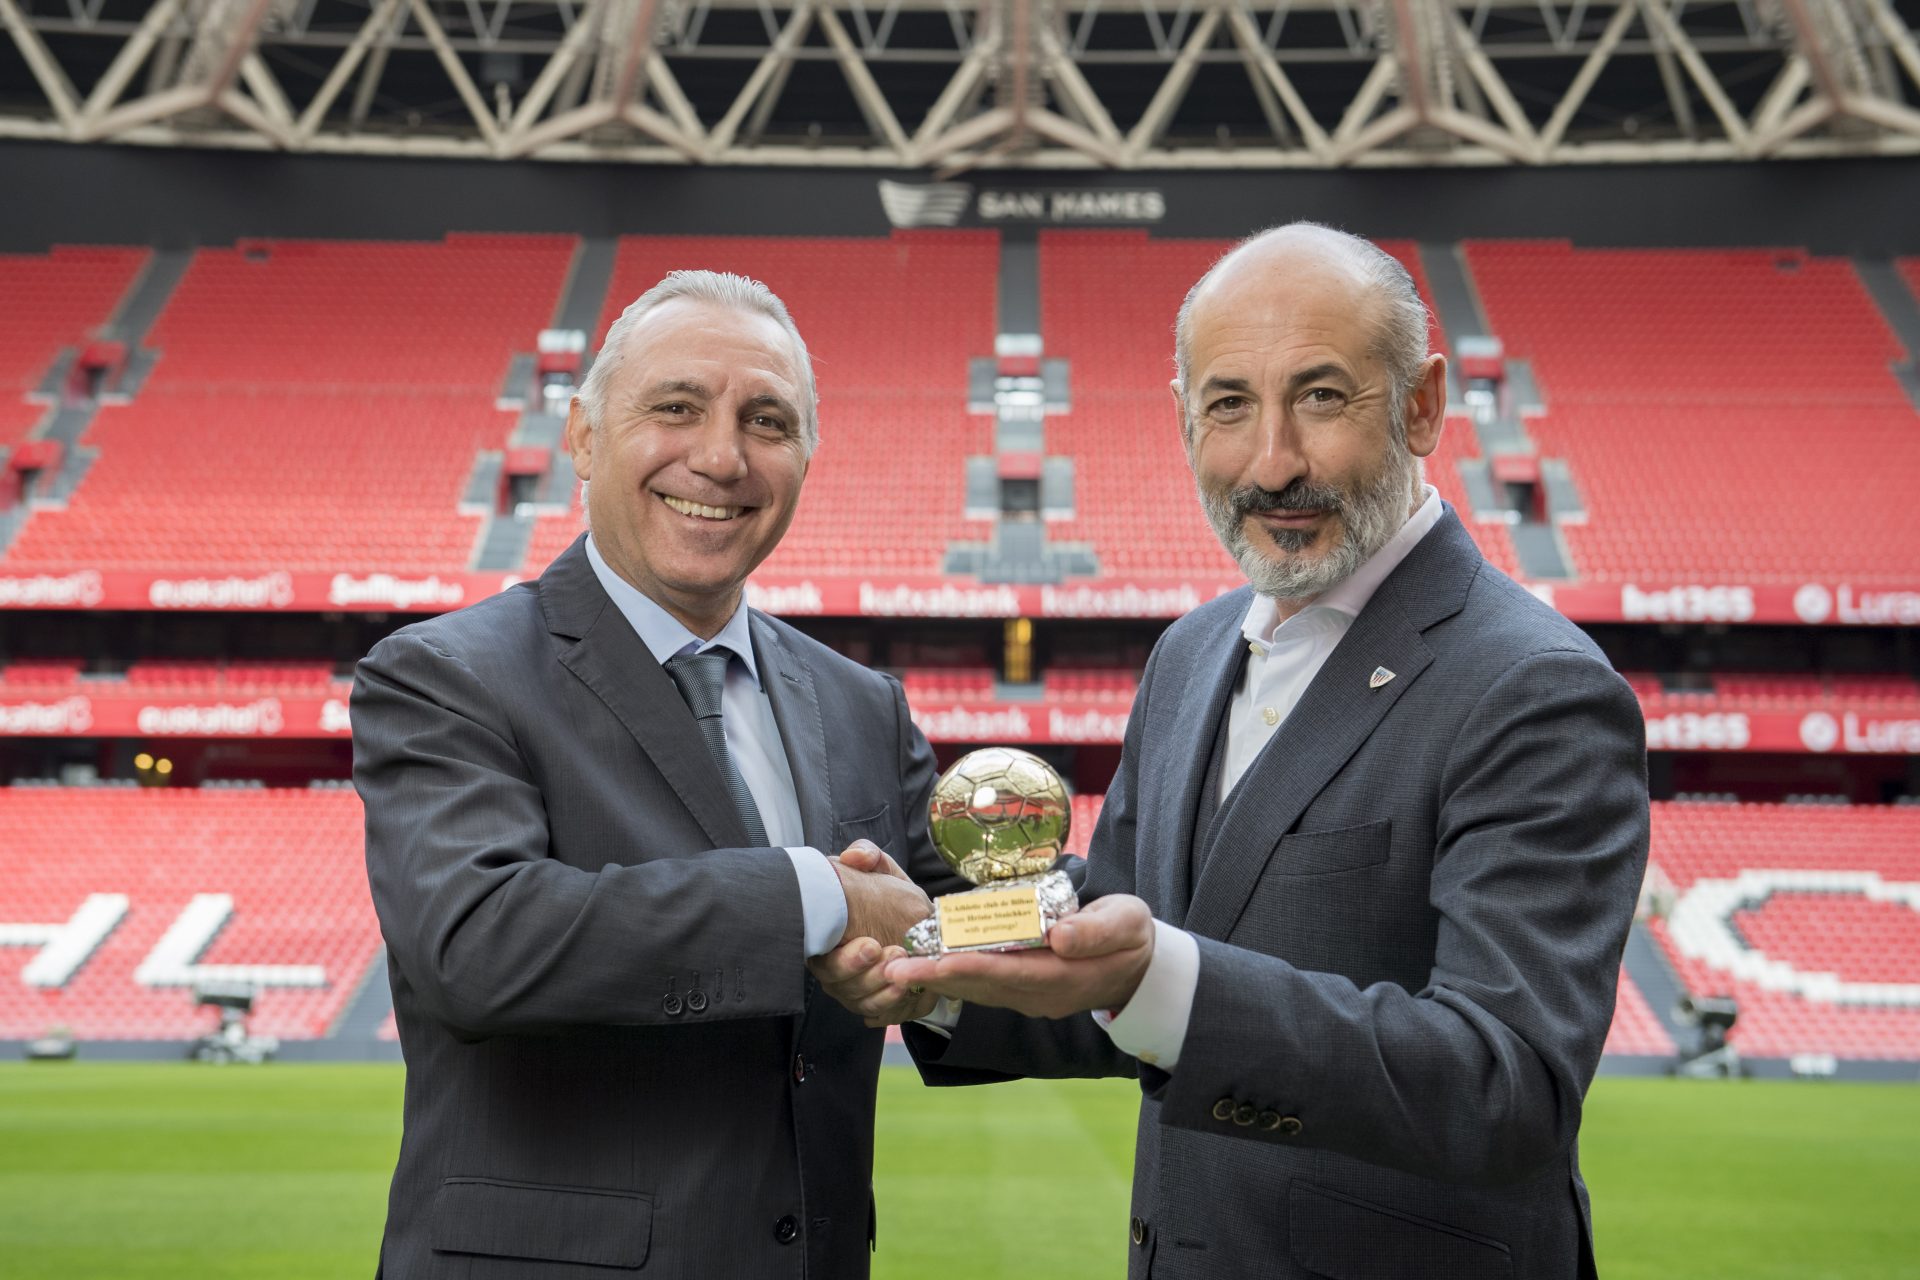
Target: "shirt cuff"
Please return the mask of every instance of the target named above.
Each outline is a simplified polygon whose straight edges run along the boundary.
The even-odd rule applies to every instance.
[[[917,1025],[922,1026],[950,1040],[963,1006],[963,1000],[939,995],[934,1006],[925,1017],[913,1020]]]
[[[848,924],[848,908],[838,875],[830,861],[819,850],[806,846],[785,848],[793,864],[800,890],[806,958],[821,955],[839,945]]]
[[[1193,935],[1156,919],[1155,947],[1149,966],[1135,994],[1118,1014],[1096,1010],[1091,1015],[1120,1049],[1144,1063],[1169,1072],[1176,1066],[1186,1035],[1199,975],[1199,952]]]

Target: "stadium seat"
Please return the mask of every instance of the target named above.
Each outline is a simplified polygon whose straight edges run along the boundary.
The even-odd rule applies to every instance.
[[[1676,1052],[1673,1039],[1651,1009],[1644,995],[1623,966],[1619,973],[1618,993],[1613,1018],[1603,1051],[1608,1054],[1671,1057]]]
[[[207,1031],[218,1019],[194,1005],[186,985],[144,986],[135,975],[197,894],[231,896],[234,913],[197,960],[208,965],[321,966],[326,980],[321,986],[263,987],[250,1022],[255,1032],[291,1040],[323,1037],[356,993],[381,944],[365,880],[362,806],[351,790],[200,790],[0,788],[0,829],[8,832],[6,857],[0,860],[0,926],[68,923],[92,894],[127,896],[126,916],[62,986],[30,986],[21,977],[39,948],[0,945],[0,1038],[24,1039],[64,1026],[80,1039],[185,1039]]]
[[[1699,996],[1732,996],[1740,1008],[1730,1041],[1748,1056],[1785,1057],[1800,1053],[1831,1054],[1839,1058],[1920,1060],[1920,864],[1920,809],[1901,806],[1828,806],[1666,802],[1654,804],[1652,859],[1676,888],[1677,900],[1671,917],[1652,921],[1652,932],[1688,990]]]
[[[574,249],[571,236],[450,236],[443,243],[257,242],[199,251],[147,339],[162,355],[149,380],[131,404],[104,406],[81,444],[100,450],[68,509],[37,511],[0,565],[13,572],[64,571],[71,566],[207,574],[265,570],[445,572],[467,567],[482,521],[457,509],[478,451],[502,448],[516,418],[494,404],[512,354],[529,349],[550,318]]]
[[[1239,577],[1239,570],[1217,541],[1197,503],[1168,386],[1173,369],[1170,321],[1189,288],[1230,245],[1227,241],[1150,238],[1140,231],[1043,232],[1040,241],[1042,331],[1048,356],[1069,359],[1073,411],[1047,420],[1048,451],[1076,459],[1076,517],[1049,528],[1051,538],[1091,542],[1107,577]],[[1428,480],[1459,510],[1467,510],[1456,462],[1479,454],[1469,423],[1452,422],[1427,467]],[[1516,563],[1505,526],[1471,522],[1467,525],[1489,559],[1511,574]],[[1408,242],[1381,242],[1408,266],[1425,297],[1426,286],[1416,247]],[[1445,335],[1436,322],[1432,335],[1433,349],[1444,350]]]
[[[992,419],[967,413],[969,360],[993,353],[999,236],[991,232],[896,232],[889,238],[623,237],[599,335],[630,302],[672,269],[708,266],[761,279],[786,303],[810,349],[821,401],[821,437],[792,527],[763,568],[770,574],[940,574],[949,542],[988,538],[990,525],[964,518],[965,457],[992,452]],[[529,573],[543,569],[584,527],[576,502],[573,512],[539,519],[525,562]],[[858,284],[860,306],[847,306],[848,289]]]
[[[145,248],[80,247],[56,246],[45,255],[0,254],[0,343],[0,449],[20,441],[47,411],[47,404],[27,401],[27,395],[39,388],[62,348],[81,349],[110,316],[150,254]]]
[[[1565,242],[1469,242],[1465,252],[1489,322],[1512,358],[1530,359],[1548,409],[1528,426],[1543,455],[1568,459],[1589,518],[1563,529],[1579,578],[1595,581],[1797,584],[1811,580],[1911,584],[1920,520],[1910,481],[1920,473],[1920,422],[1888,367],[1905,356],[1847,259],[1810,257],[1801,250],[1578,250]]]

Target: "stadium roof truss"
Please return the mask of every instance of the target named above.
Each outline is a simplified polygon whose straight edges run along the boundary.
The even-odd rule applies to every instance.
[[[1920,0],[973,0],[0,0],[0,137],[336,153],[735,165],[833,165],[956,172],[975,167],[1162,169],[1551,164],[1920,154]]]

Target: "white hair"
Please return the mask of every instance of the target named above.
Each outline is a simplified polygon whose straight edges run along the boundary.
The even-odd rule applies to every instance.
[[[1395,257],[1364,238],[1316,223],[1301,221],[1261,230],[1242,240],[1212,264],[1187,293],[1179,309],[1175,327],[1175,355],[1177,375],[1184,393],[1190,388],[1191,317],[1198,298],[1208,284],[1243,251],[1272,237],[1309,235],[1324,242],[1358,269],[1365,282],[1365,292],[1379,302],[1372,350],[1386,368],[1391,389],[1390,422],[1396,438],[1405,441],[1405,400],[1420,384],[1428,351],[1430,315],[1407,268]],[[1182,414],[1184,431],[1191,437],[1191,415]]]
[[[792,342],[801,377],[801,439],[805,455],[811,457],[818,444],[817,395],[810,354],[783,301],[761,282],[738,274],[700,270],[675,270],[627,306],[609,328],[599,353],[576,394],[588,423],[597,430],[604,418],[608,386],[626,357],[631,333],[647,315],[662,305],[681,299],[705,302],[770,318],[784,330]]]

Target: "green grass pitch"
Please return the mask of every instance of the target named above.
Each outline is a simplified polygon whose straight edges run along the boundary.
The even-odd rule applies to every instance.
[[[372,1274],[386,1183],[398,1137],[401,1071],[389,1066],[270,1066],[262,1069],[75,1063],[0,1065],[0,1275],[9,1280],[364,1277]],[[1920,1278],[1920,1087],[1601,1079],[1590,1098],[1582,1151],[1595,1202],[1603,1276],[1783,1280]],[[888,1068],[882,1075],[877,1183],[881,1220],[875,1278],[1122,1277],[1135,1090],[1129,1082],[1031,1082],[964,1090],[923,1090],[909,1068]],[[922,1172],[929,1153],[939,1153],[940,1172]]]

